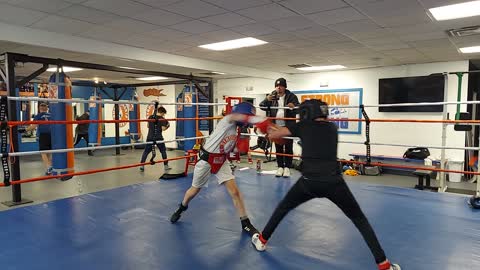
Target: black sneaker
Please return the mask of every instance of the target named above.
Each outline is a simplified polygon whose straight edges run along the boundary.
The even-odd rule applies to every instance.
[[[182,212],[187,210],[188,208],[188,206],[186,207],[181,204],[180,204],[178,208],[172,215],[170,218],[171,223],[175,223],[180,219],[181,215]]]
[[[242,230],[248,234],[249,234],[251,238],[254,234],[259,233],[259,231],[251,224],[249,219],[242,221]]]

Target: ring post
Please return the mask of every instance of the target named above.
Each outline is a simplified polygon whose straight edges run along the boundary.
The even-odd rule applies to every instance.
[[[440,183],[439,187],[438,192],[445,192],[447,189],[447,184],[445,172],[441,171],[443,172],[440,172]],[[441,146],[446,148],[447,130],[448,125],[444,122],[442,125],[442,141]],[[444,72],[446,73],[443,73],[444,79],[444,101],[448,100],[448,73]],[[445,168],[446,159],[445,156],[445,148],[441,148],[441,160],[440,167],[443,171]],[[444,104],[443,107],[443,120],[447,120],[448,118],[448,109],[446,104]]]

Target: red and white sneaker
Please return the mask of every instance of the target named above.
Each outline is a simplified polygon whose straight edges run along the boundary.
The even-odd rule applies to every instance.
[[[253,246],[255,247],[257,251],[265,251],[266,247],[266,245],[267,241],[262,238],[261,234],[255,233],[252,237],[251,241]]]
[[[397,264],[393,264],[389,262],[391,261],[386,260],[385,262],[378,264],[378,269],[381,270],[401,270],[401,267]]]

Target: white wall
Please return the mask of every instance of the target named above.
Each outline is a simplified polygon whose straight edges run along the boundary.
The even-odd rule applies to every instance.
[[[459,61],[457,62],[449,62],[398,66],[356,70],[290,75],[287,79],[290,90],[342,89],[349,88],[363,88],[363,104],[378,104],[378,79],[383,78],[417,76],[422,76],[434,73],[468,70],[468,61]],[[413,145],[441,145],[442,124],[385,123],[371,123],[371,142]],[[274,81],[259,79],[249,78],[247,79],[240,79],[220,80],[217,84],[216,98],[223,95],[240,96],[258,96],[270,92],[273,88]],[[442,113],[380,113],[377,108],[367,108],[367,112],[370,118],[399,119],[442,119]],[[447,129],[447,146],[464,146],[465,132],[455,132],[450,124]],[[365,153],[365,145],[341,144],[339,148],[339,158],[349,158],[348,153]],[[372,154],[379,154],[401,156],[406,149],[401,147],[372,146]],[[457,89],[457,81],[456,76],[449,76],[448,101],[456,101]],[[356,141],[363,142],[365,138],[364,124],[362,135],[352,135],[342,134],[339,139],[346,141]],[[447,150],[447,158],[458,160],[463,160],[463,152],[456,150]],[[462,100],[466,100],[467,94],[468,76],[465,77],[462,89]],[[455,106],[447,106],[450,113],[450,119],[454,119]],[[440,157],[440,150],[430,149],[433,158]],[[254,85],[254,92],[245,92],[245,86]],[[320,84],[328,83],[328,87],[321,88]],[[466,105],[462,105],[461,110],[466,112]]]
[[[156,100],[160,102],[169,103],[175,102],[176,95],[175,94],[175,85],[165,85],[164,86],[148,87],[138,87],[137,92],[140,102],[152,102]],[[175,139],[176,129],[176,121],[169,121],[170,125],[169,129],[163,132],[163,136],[165,140],[170,140]],[[167,96],[162,96],[158,97],[154,96],[150,96],[146,97],[144,94],[144,90],[149,88],[164,89],[160,92]],[[176,109],[175,105],[163,105],[167,111],[165,118],[176,118]],[[148,133],[148,122],[141,122],[141,130],[143,137],[144,142]],[[140,105],[140,118],[144,119],[148,118],[147,111],[148,105]],[[169,148],[176,148],[177,145],[176,142],[172,142],[165,145]]]

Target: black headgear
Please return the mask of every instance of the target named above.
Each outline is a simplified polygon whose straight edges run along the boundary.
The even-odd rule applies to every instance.
[[[309,120],[313,120],[317,118],[327,118],[328,114],[328,104],[322,101],[316,99],[312,99],[310,100],[306,100],[300,104],[299,110],[300,116],[300,120],[302,121]]]

